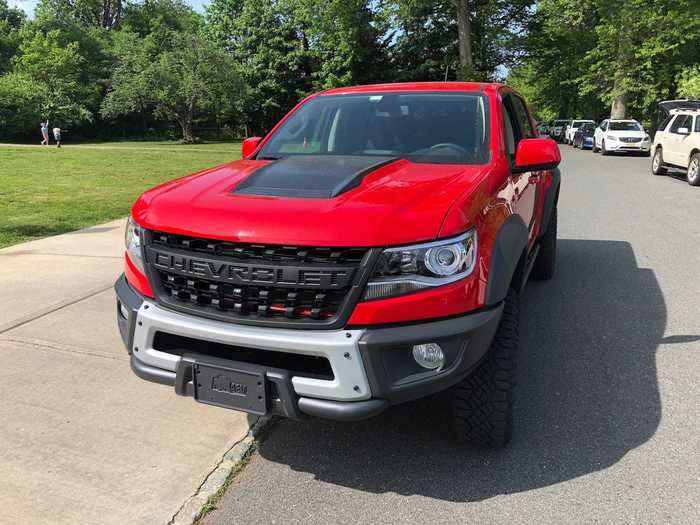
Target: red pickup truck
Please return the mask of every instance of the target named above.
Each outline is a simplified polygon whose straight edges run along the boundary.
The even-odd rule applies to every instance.
[[[534,122],[523,99],[509,87],[493,83],[392,83],[334,89],[309,96],[298,105],[264,138],[249,138],[243,142],[243,159],[175,180],[145,192],[134,204],[126,231],[125,274],[116,282],[118,325],[137,375],[205,403],[252,413],[297,418],[311,416],[352,421],[379,415],[390,406],[450,389],[455,430],[460,439],[487,446],[502,446],[510,440],[518,342],[519,296],[528,278],[548,279],[554,274],[560,153],[550,138],[538,138]]]

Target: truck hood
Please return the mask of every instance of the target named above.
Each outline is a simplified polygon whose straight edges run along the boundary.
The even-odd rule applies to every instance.
[[[133,206],[132,214],[137,223],[148,229],[184,235],[249,243],[332,246],[378,246],[406,244],[435,239],[450,207],[458,198],[464,203],[465,193],[478,187],[489,171],[490,165],[424,164],[401,159],[383,159],[379,163],[375,160],[356,176],[342,178],[351,182],[340,192],[311,191],[312,198],[302,192],[290,196],[289,186],[283,191],[269,191],[269,185],[276,186],[275,178],[260,179],[258,171],[267,166],[265,173],[276,161],[242,160],[214,168],[158,186],[144,193]],[[324,162],[320,156],[315,158],[320,163]]]

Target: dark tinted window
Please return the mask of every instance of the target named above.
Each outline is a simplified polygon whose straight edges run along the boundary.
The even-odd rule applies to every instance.
[[[673,115],[668,115],[661,123],[658,128],[660,131],[664,131],[673,117]]]
[[[696,116],[695,119],[695,126],[694,131],[696,132],[700,132],[700,116]]]
[[[680,128],[690,128],[690,115],[678,115],[672,124],[670,128],[670,132],[677,133]]]
[[[415,162],[478,164],[489,161],[488,100],[480,93],[425,93],[417,92],[321,96],[311,99],[296,111],[275,133],[259,153],[258,158],[275,158],[292,155],[341,155],[386,156],[405,158]]]
[[[580,131],[585,132],[590,132],[594,130],[595,128],[595,124],[593,123],[584,123],[579,129]]]
[[[613,121],[610,124],[609,129],[612,131],[642,131],[641,125],[636,122],[628,121],[623,121],[619,122]]]
[[[511,98],[521,132],[521,138],[534,138],[535,134],[524,103],[521,99],[513,95]]]

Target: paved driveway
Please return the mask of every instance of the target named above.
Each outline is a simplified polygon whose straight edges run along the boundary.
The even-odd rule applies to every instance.
[[[700,418],[700,188],[692,188],[679,178],[650,176],[647,158],[603,157],[563,146],[559,257],[556,277],[548,283],[531,283],[524,298],[516,432],[511,447],[499,452],[457,447],[450,438],[447,413],[436,398],[392,409],[384,417],[359,424],[341,424],[317,420],[299,422],[281,421],[204,523],[403,523],[414,522],[465,523],[700,523],[700,443],[698,422]]]
[[[116,329],[114,293],[112,287],[122,268],[124,220],[0,250],[0,354],[3,378],[0,389],[0,523],[25,524],[109,524],[166,524],[220,461],[225,452],[249,430],[246,415],[207,407],[177,396],[171,389],[139,380],[130,371],[128,359]]]

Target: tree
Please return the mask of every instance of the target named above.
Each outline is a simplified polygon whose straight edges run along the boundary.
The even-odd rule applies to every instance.
[[[613,3],[597,0],[591,5],[597,10],[599,22],[595,30],[597,43],[585,56],[586,71],[581,78],[582,93],[598,93],[601,99],[610,105],[610,117],[625,118],[628,108],[632,103],[645,114],[651,114],[658,100],[674,95],[676,79],[685,65],[696,63],[700,56],[700,17],[692,15],[698,12],[698,0],[619,0]]]
[[[283,12],[279,3],[272,0],[214,0],[206,13],[207,34],[233,57],[238,72],[247,89],[238,91],[240,109],[249,132],[261,134],[268,131],[299,99],[310,91],[312,82],[308,53],[298,35],[294,21],[287,12]]]
[[[700,99],[700,67],[689,67],[681,72],[678,77],[678,96],[691,99]]]
[[[279,0],[278,5],[281,13],[295,29],[296,37],[304,53],[302,59],[307,73],[313,80],[311,89],[316,90],[360,83],[369,83],[386,79],[388,67],[386,33],[386,24],[378,12],[374,11],[368,0]]]
[[[183,143],[194,143],[193,124],[198,117],[224,114],[232,110],[236,95],[240,88],[239,78],[235,71],[235,65],[229,56],[198,35],[187,33],[172,33],[167,50],[152,58],[144,51],[140,52],[132,47],[131,56],[124,56],[115,70],[110,89],[102,105],[101,113],[105,118],[125,115],[150,108],[158,118],[176,121],[181,129]]]
[[[106,29],[118,29],[121,23],[125,2],[121,0],[40,0],[35,11],[37,20],[41,22],[46,19],[77,23],[86,27],[98,27]]]
[[[429,48],[428,55],[431,62],[444,64],[443,71],[447,74],[452,68],[460,80],[487,80],[497,78],[499,66],[514,64],[512,57],[518,54],[517,47],[524,32],[531,13],[530,8],[534,4],[534,0],[512,0],[505,2],[501,0],[397,0],[393,3],[397,12],[396,18],[412,31],[398,33],[399,49],[403,42],[424,32],[431,33],[441,30],[447,34],[440,38],[430,35],[432,40],[442,42],[442,46]],[[437,55],[443,55],[440,61]]]
[[[0,0],[0,74],[10,69],[12,57],[15,55],[20,44],[19,31],[25,21],[26,17],[22,11],[16,8],[10,8],[5,0]]]
[[[82,80],[85,59],[80,55],[78,42],[64,42],[60,31],[54,30],[45,34],[40,32],[35,33],[32,38],[22,43],[19,57],[16,61],[15,70],[44,88],[38,90],[41,95],[40,106],[42,117],[52,120],[60,120],[63,126],[83,123],[92,120],[93,115],[89,108],[100,95],[100,86],[86,84]]]
[[[12,72],[0,77],[0,135],[7,137],[14,135],[20,135],[38,128],[39,124],[45,117],[42,111],[42,104],[47,95],[46,91],[47,87],[44,83],[38,82],[27,75]]]

